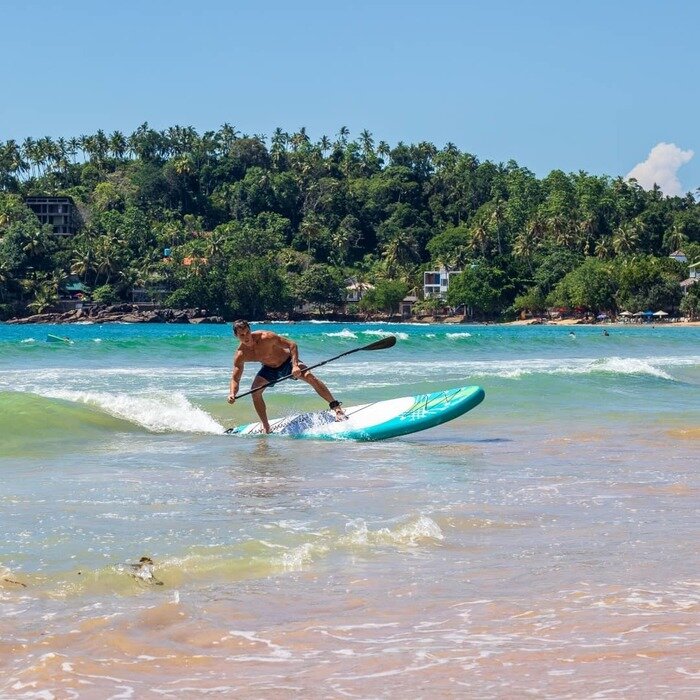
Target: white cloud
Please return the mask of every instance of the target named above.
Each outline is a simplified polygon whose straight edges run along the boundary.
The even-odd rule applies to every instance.
[[[640,186],[646,189],[651,189],[656,183],[663,193],[668,196],[681,195],[685,194],[677,174],[678,169],[693,158],[694,154],[692,150],[683,150],[671,143],[660,142],[652,148],[646,160],[636,165],[627,175],[627,179],[635,178]]]

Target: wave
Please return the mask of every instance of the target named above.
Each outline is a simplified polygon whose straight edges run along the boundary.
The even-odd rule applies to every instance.
[[[249,539],[231,544],[207,546],[192,545],[179,554],[158,555],[157,551],[147,554],[154,564],[142,574],[137,563],[143,552],[135,552],[125,561],[97,567],[81,566],[80,571],[60,571],[47,575],[14,570],[6,576],[31,589],[43,589],[58,597],[110,592],[125,595],[135,594],[153,585],[163,585],[167,590],[200,580],[209,582],[214,579],[230,581],[284,574],[293,571],[300,571],[333,554],[362,551],[368,555],[390,547],[397,551],[434,546],[445,538],[437,522],[425,515],[409,517],[390,527],[370,528],[364,520],[349,521],[344,532],[329,528],[313,533],[290,530],[281,523],[270,523],[271,534],[265,539]],[[152,542],[155,550],[159,548],[157,543]]]
[[[329,333],[324,333],[323,335],[328,337],[332,337],[349,338],[356,339],[357,335],[348,329],[344,329],[341,331]]]
[[[208,433],[221,434],[224,428],[203,410],[191,404],[185,396],[179,393],[157,392],[138,396],[116,393],[79,392],[66,390],[46,391],[46,396],[63,399],[96,407],[117,418],[128,421],[155,433],[175,432]]]
[[[550,359],[546,358],[487,360],[404,361],[393,362],[389,364],[376,362],[370,363],[346,362],[342,367],[333,366],[324,370],[329,374],[370,378],[381,376],[389,378],[394,376],[427,378],[437,375],[444,377],[493,377],[517,379],[524,376],[541,374],[546,375],[569,374],[583,375],[590,374],[645,375],[671,381],[676,379],[665,370],[675,367],[689,367],[700,366],[700,356],[690,357],[672,357],[626,358],[622,357]]]
[[[387,330],[380,330],[365,330],[361,331],[363,335],[384,337],[393,336],[400,340],[409,340],[409,335],[404,332],[391,331]]]
[[[223,427],[201,409],[193,405],[181,394],[162,392],[136,396],[120,394],[81,392],[66,390],[47,390],[42,394],[0,391],[0,433],[3,437],[3,449],[9,455],[57,439],[101,439],[110,434],[139,431],[154,433],[174,432],[205,433],[223,433]]]

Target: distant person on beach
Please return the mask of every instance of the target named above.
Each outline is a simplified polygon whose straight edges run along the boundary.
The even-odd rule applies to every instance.
[[[245,362],[260,362],[262,366],[251,385],[251,390],[257,390],[252,395],[254,407],[266,433],[271,432],[265,403],[262,397],[265,385],[290,376],[295,380],[301,379],[313,387],[335,413],[337,421],[346,419],[340,402],[335,399],[325,384],[313,375],[299,359],[297,345],[289,339],[270,331],[251,331],[248,321],[238,320],[233,323],[233,332],[239,342],[233,361],[233,368],[228,403],[232,405],[235,401],[244,367]]]

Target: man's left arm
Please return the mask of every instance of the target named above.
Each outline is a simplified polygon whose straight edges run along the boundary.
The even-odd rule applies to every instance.
[[[298,348],[295,342],[287,338],[279,336],[280,344],[288,350],[290,354],[290,358],[292,362],[292,372],[293,376],[298,377],[303,373],[299,366]]]

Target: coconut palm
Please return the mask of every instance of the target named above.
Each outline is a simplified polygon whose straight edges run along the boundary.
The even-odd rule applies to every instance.
[[[410,230],[404,229],[399,229],[394,234],[382,247],[381,254],[387,274],[391,277],[398,277],[405,279],[409,277],[411,269],[414,265],[420,261],[420,255],[418,249],[418,245],[414,235]]]
[[[616,254],[621,255],[630,254],[636,250],[639,242],[640,235],[639,227],[633,222],[627,222],[616,229],[613,235],[612,245]]]
[[[611,237],[604,237],[599,239],[595,246],[595,256],[600,259],[605,260],[613,259],[612,258],[615,251]]]
[[[83,283],[87,283],[88,276],[92,273],[96,271],[95,262],[95,256],[92,247],[85,239],[75,247],[71,260],[70,269],[71,273],[80,277]]]

